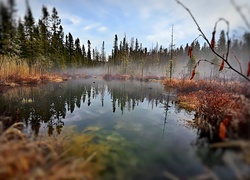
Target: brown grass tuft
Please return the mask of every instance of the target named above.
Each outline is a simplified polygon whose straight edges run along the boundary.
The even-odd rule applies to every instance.
[[[21,130],[23,123],[16,123],[4,132],[1,132],[0,139],[0,179],[93,179],[92,175],[89,172],[88,162],[90,161],[92,157],[90,157],[86,160],[82,158],[68,158],[64,157],[65,152],[63,149],[62,143],[54,139],[40,140],[32,140],[25,135]]]
[[[224,82],[201,80],[197,81],[183,80],[175,80],[170,81],[165,79],[163,82],[167,88],[171,87],[176,89],[178,93],[178,102],[179,106],[188,110],[196,112],[196,119],[195,121],[198,126],[208,131],[213,131],[210,133],[220,138],[223,140],[227,138],[235,139],[242,138],[250,139],[250,91],[248,83],[236,82]],[[226,132],[220,132],[220,128],[221,129],[225,130],[219,126],[225,126]]]

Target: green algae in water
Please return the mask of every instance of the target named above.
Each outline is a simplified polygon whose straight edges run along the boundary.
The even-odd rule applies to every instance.
[[[69,149],[67,155],[69,157],[74,156],[80,157],[87,158],[95,152],[95,155],[89,165],[93,174],[96,179],[128,179],[133,177],[133,175],[136,171],[136,167],[141,163],[136,155],[132,150],[134,147],[133,143],[129,142],[117,132],[104,130],[102,128],[93,126],[88,127],[81,132],[74,131],[75,127],[71,126],[66,128],[65,129],[62,136],[71,137],[65,139],[64,149]]]

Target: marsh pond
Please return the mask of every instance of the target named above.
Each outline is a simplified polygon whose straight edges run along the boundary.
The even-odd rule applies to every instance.
[[[234,170],[231,163],[234,151],[208,148],[202,137],[198,129],[188,126],[186,122],[193,119],[194,113],[185,111],[184,109],[179,108],[176,102],[176,95],[174,90],[168,90],[159,82],[121,81],[116,80],[106,81],[96,78],[72,80],[60,83],[51,83],[33,86],[16,87],[0,94],[0,110],[6,114],[11,115],[14,121],[20,121],[24,122],[26,127],[25,131],[29,135],[36,138],[44,134],[57,137],[64,136],[71,142],[68,145],[72,156],[81,156],[85,158],[95,152],[96,154],[91,163],[91,170],[97,179],[174,179],[178,178],[183,179],[197,179],[201,178],[214,179],[236,179]],[[242,169],[246,168],[243,163],[238,162],[237,166]],[[249,168],[245,170],[249,173]]]

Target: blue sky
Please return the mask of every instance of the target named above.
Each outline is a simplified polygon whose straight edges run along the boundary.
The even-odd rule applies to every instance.
[[[147,47],[149,49],[157,43],[165,48],[169,47],[171,39],[171,32],[172,24],[174,27],[174,43],[177,47],[190,43],[200,34],[187,11],[177,4],[175,0],[28,0],[32,9],[33,15],[37,23],[42,14],[41,9],[44,4],[51,13],[53,7],[56,7],[66,35],[70,31],[74,38],[80,37],[81,44],[87,45],[87,40],[90,40],[92,48],[96,48],[101,51],[102,42],[105,41],[106,54],[110,54],[113,44],[115,34],[119,35],[117,39],[121,42],[126,32],[127,40],[129,44],[132,37],[137,38],[143,47]],[[230,21],[230,38],[240,37],[243,31],[242,28],[248,29],[243,20],[232,5],[230,0],[181,0],[191,11],[202,29],[210,40],[214,25],[219,18],[224,18]],[[234,0],[238,5],[242,7],[242,11],[246,17],[250,17],[250,4],[249,0]],[[26,10],[25,0],[16,0],[17,10],[17,16],[24,17]],[[226,29],[225,23],[218,24],[218,32],[222,29]],[[200,42],[203,43],[202,38],[199,38]],[[218,40],[219,32],[216,36]]]

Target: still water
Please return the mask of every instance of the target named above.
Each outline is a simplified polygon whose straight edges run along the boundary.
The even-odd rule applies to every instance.
[[[89,156],[92,152],[96,152],[96,159],[92,169],[97,179],[168,179],[173,175],[181,179],[196,178],[201,175],[205,175],[210,179],[214,179],[211,177],[227,178],[231,178],[235,176],[231,168],[224,163],[223,158],[226,152],[217,150],[210,150],[208,147],[199,145],[199,135],[198,130],[187,126],[186,121],[193,119],[193,113],[189,113],[182,109],[178,108],[175,102],[175,92],[172,90],[167,90],[158,82],[120,81],[111,81],[107,82],[97,78],[92,79],[76,80],[60,83],[52,83],[31,87],[18,87],[10,90],[5,93],[0,95],[0,110],[6,115],[11,115],[14,121],[24,121],[27,127],[27,133],[31,133],[35,137],[42,133],[46,133],[51,136],[66,135],[70,130],[74,141],[71,145],[73,149],[72,155]]]

